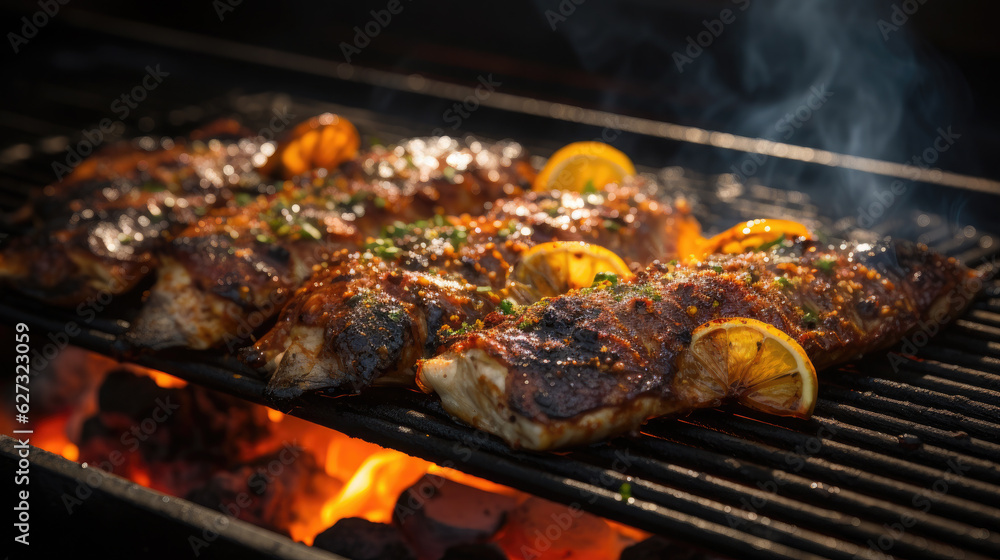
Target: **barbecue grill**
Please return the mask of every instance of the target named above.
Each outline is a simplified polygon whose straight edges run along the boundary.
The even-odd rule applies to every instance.
[[[330,428],[646,530],[738,558],[997,557],[1000,553],[1000,304],[1000,282],[989,280],[963,317],[934,337],[909,337],[902,350],[916,355],[875,355],[854,364],[821,373],[820,397],[812,420],[779,419],[739,409],[702,410],[681,418],[652,420],[636,435],[559,454],[514,451],[498,440],[451,420],[432,397],[401,389],[377,388],[351,398],[310,395],[291,405],[289,413]],[[13,211],[32,187],[52,182],[50,163],[107,113],[107,100],[100,94],[136,77],[114,66],[123,49],[136,48],[174,60],[194,52],[212,59],[185,63],[175,82],[169,81],[119,127],[118,135],[173,134],[215,117],[232,115],[262,129],[274,113],[306,117],[326,111],[339,113],[384,141],[432,132],[422,120],[360,109],[370,91],[391,91],[399,112],[410,117],[466,97],[475,87],[333,63],[119,20],[95,13],[67,11],[56,24],[66,40],[98,37],[112,53],[93,51],[90,82],[73,75],[28,74],[14,79],[14,102],[1,111],[0,208]],[[546,154],[563,139],[596,138],[611,128],[628,143],[645,142],[650,151],[737,149],[813,166],[815,181],[792,189],[781,183],[739,182],[730,175],[678,167],[640,169],[656,176],[664,191],[692,199],[697,216],[710,231],[756,216],[787,217],[815,225],[835,239],[892,234],[920,241],[990,275],[1000,255],[1000,238],[977,220],[1000,195],[997,182],[812,151],[809,157],[788,147],[679,125],[617,115],[500,92],[484,101],[462,131],[521,139],[536,154]],[[832,213],[831,194],[817,187],[833,171],[919,179],[912,188],[919,193],[949,189],[982,208],[962,224],[943,214],[930,196],[926,207],[909,204],[862,230],[851,215]],[[6,293],[0,299],[3,324],[28,323],[34,333],[61,333],[71,321],[82,327],[72,344],[113,356],[121,355],[120,339],[136,309],[138,298],[118,297],[94,321],[84,321],[72,310],[56,309]],[[264,405],[264,380],[229,355],[189,351],[127,357],[134,362]],[[268,67],[270,79],[295,85],[276,93],[274,84],[248,83],[242,91],[231,91],[224,74]],[[319,100],[307,85],[319,75],[338,89],[338,105]],[[548,130],[545,140],[523,134],[524,130]],[[194,92],[188,85],[204,77],[204,87]]]

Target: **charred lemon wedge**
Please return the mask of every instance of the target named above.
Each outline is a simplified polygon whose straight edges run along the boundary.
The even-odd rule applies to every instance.
[[[289,135],[279,146],[275,154],[269,159],[264,171],[270,175],[279,174],[285,178],[289,178],[319,168],[332,169],[344,162],[355,157],[360,145],[360,137],[358,131],[350,121],[331,113],[326,113],[310,119],[296,126]]]
[[[558,190],[580,192],[590,189],[599,189],[608,184],[621,182],[625,177],[636,174],[635,166],[624,153],[602,142],[587,141],[573,143],[563,147],[550,157],[546,164],[534,180],[533,189],[537,191]]]
[[[737,254],[751,250],[765,248],[784,239],[795,239],[801,237],[813,239],[814,235],[808,227],[800,223],[788,220],[768,219],[755,219],[739,224],[704,241],[701,246],[703,254],[719,253],[724,254]]]
[[[508,286],[527,287],[533,295],[527,298],[523,297],[517,299],[536,299],[556,296],[574,289],[579,289],[591,286],[599,274],[608,279],[623,280],[633,276],[628,266],[618,255],[606,248],[582,242],[555,241],[539,244],[527,250],[513,269]]]
[[[751,318],[730,318],[710,321],[700,326],[693,332],[690,346],[681,358],[675,388],[700,406],[713,406],[731,397],[749,408],[777,415],[809,418],[815,406],[818,385],[815,369],[802,347],[785,333],[766,323]]]

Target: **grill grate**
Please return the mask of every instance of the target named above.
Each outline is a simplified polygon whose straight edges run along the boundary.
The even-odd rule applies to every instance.
[[[740,410],[702,410],[681,418],[650,421],[641,435],[559,454],[515,452],[496,440],[450,420],[433,398],[401,389],[374,389],[361,396],[337,399],[313,394],[291,413],[313,422],[557,501],[577,504],[596,514],[741,558],[881,558],[885,554],[934,558],[997,557],[1000,550],[1000,510],[1000,374],[1000,283],[991,282],[962,319],[919,349],[920,359],[901,359],[896,372],[883,355],[823,373],[816,415],[809,421],[772,418]],[[50,181],[46,158],[59,154],[73,130],[84,129],[96,108],[78,114],[55,89],[35,84],[42,93],[34,106],[48,115],[75,115],[76,120],[23,117],[0,111],[0,131],[11,143],[0,151],[0,209],[12,210],[32,186]],[[814,222],[837,236],[855,235],[847,221],[831,222],[805,194],[755,185],[745,186],[678,168],[657,171],[666,192],[686,194],[697,201],[702,222],[721,227],[752,215],[778,215]],[[876,231],[918,239],[985,271],[993,271],[1000,246],[997,237],[965,228],[955,234],[942,217],[917,210],[909,219],[880,223]],[[261,403],[264,382],[233,359],[194,351],[138,357],[137,363]],[[25,321],[39,330],[60,331],[78,316],[5,294],[0,300],[0,315],[6,323]],[[74,344],[113,356],[116,338],[127,328],[127,314],[91,320]],[[378,120],[367,113],[332,107],[385,139],[424,131],[403,122]],[[229,103],[252,121],[283,96],[240,96],[188,114],[208,115]],[[292,112],[303,116],[331,109],[329,105],[299,101]],[[177,126],[185,126],[185,108],[160,114]],[[619,489],[628,481],[633,500],[623,500]]]

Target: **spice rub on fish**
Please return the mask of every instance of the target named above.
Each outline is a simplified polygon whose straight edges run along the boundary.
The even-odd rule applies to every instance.
[[[484,217],[439,218],[436,224],[399,224],[388,231],[386,237],[372,241],[365,252],[328,265],[311,278],[288,303],[274,328],[243,355],[251,365],[273,371],[267,390],[273,398],[292,398],[310,389],[337,389],[354,392],[374,383],[412,383],[416,359],[435,354],[447,334],[467,328],[498,307],[511,265],[530,247],[549,241],[584,241],[605,246],[637,266],[674,254],[678,228],[698,229],[688,213],[675,211],[668,205],[645,197],[638,184],[625,187],[612,185],[600,193],[529,193],[523,197],[497,201]]]
[[[493,326],[461,336],[440,356],[420,362],[417,383],[428,392],[437,392],[446,410],[473,426],[500,436],[514,447],[548,449],[593,442],[634,430],[651,417],[719,404],[717,399],[706,403],[692,387],[712,380],[698,379],[685,360],[694,329],[713,319],[742,317],[758,319],[786,333],[801,346],[818,369],[894,344],[923,321],[948,322],[971,300],[981,283],[972,271],[953,260],[906,241],[829,247],[803,240],[765,252],[711,257],[693,266],[652,266],[629,282],[578,291],[537,303],[511,319],[491,315]]]
[[[107,149],[83,162],[61,181],[33,191],[27,204],[7,221],[26,230],[23,234],[11,239],[0,254],[0,280],[31,296],[54,304],[74,305],[101,294],[120,294],[132,288],[158,264],[158,252],[168,238],[214,207],[222,205],[240,191],[256,192],[262,181],[256,169],[266,158],[260,153],[261,145],[229,120],[196,132],[189,140],[145,139]]]
[[[281,309],[291,294],[311,275],[313,266],[330,261],[337,252],[362,250],[366,237],[379,235],[386,226],[406,220],[414,222],[443,214],[480,214],[498,198],[528,189],[533,173],[520,146],[512,142],[490,143],[437,137],[410,139],[394,146],[376,146],[333,171],[317,170],[278,184],[276,195],[237,198],[183,231],[164,248],[158,279],[125,340],[132,349],[160,349],[179,346],[202,349],[224,344],[232,351],[244,345],[249,337]]]

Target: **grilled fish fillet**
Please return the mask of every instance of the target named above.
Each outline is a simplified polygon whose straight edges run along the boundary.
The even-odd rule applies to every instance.
[[[674,243],[682,226],[697,232],[697,224],[688,214],[644,197],[638,185],[627,187],[612,186],[600,194],[531,193],[523,197],[498,201],[483,218],[456,218],[444,226],[407,228],[389,238],[375,241],[367,252],[333,264],[317,273],[289,302],[274,328],[243,355],[250,365],[273,371],[267,390],[272,398],[292,398],[307,390],[332,389],[355,392],[374,383],[412,383],[415,363],[420,358],[436,353],[445,334],[474,323],[496,309],[510,269],[520,254],[535,244],[554,240],[591,242],[607,247],[638,267],[675,252]]]
[[[894,344],[924,321],[950,321],[982,285],[978,277],[960,263],[904,241],[891,241],[875,246],[846,244],[834,248],[802,241],[767,252],[715,257],[691,267],[652,266],[633,281],[606,289],[583,290],[534,304],[521,315],[460,338],[442,355],[420,363],[417,382],[425,391],[438,393],[446,410],[475,427],[500,436],[512,446],[542,450],[592,442],[634,430],[651,417],[719,404],[699,402],[684,390],[688,374],[680,365],[693,331],[703,323],[716,318],[751,317],[770,324],[797,340],[818,369]]]
[[[256,192],[261,182],[255,167],[263,162],[258,141],[240,137],[228,122],[194,134],[202,140],[148,142],[113,147],[83,162],[61,182],[38,189],[12,221],[28,228],[24,235],[13,238],[0,255],[0,279],[21,292],[54,304],[74,305],[102,295],[116,295],[130,290],[158,264],[158,252],[170,237],[211,209],[224,204],[240,191]],[[208,138],[210,132],[221,136]]]
[[[383,228],[395,222],[413,222],[442,214],[480,214],[499,197],[525,192],[534,174],[519,144],[505,142],[489,144],[477,141],[463,142],[446,137],[412,139],[395,146],[376,146],[332,172],[316,171],[279,184],[280,192],[241,205],[235,200],[182,232],[164,249],[158,279],[125,339],[132,349],[160,349],[179,346],[204,349],[224,344],[232,351],[245,345],[249,336],[275,316],[291,295],[311,274],[313,266],[333,260],[333,256],[347,249],[361,250],[366,237],[379,235]]]

